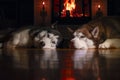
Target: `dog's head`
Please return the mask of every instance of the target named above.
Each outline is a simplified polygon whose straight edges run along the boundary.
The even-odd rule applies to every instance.
[[[86,28],[82,27],[84,28],[77,29],[73,34],[74,38],[71,40],[73,43],[74,47],[78,49],[82,49],[95,48],[96,46],[97,39],[99,34],[99,27],[95,27],[92,31],[90,31]]]
[[[41,31],[34,37],[35,46],[37,47],[44,48],[55,49],[59,43],[59,38],[60,38],[59,34],[55,34],[49,31],[45,30]]]

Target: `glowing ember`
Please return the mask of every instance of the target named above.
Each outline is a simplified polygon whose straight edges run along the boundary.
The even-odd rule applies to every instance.
[[[75,1],[76,0],[66,0],[64,3],[64,8],[61,13],[67,15],[66,12],[66,11],[70,11],[69,12],[71,18],[73,16],[73,12],[76,6]]]

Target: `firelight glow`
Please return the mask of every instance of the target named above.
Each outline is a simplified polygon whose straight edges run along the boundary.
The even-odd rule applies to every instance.
[[[64,3],[64,8],[62,12],[62,13],[66,13],[64,12],[68,10],[69,12],[70,10],[70,15],[72,18],[72,12],[75,8],[76,7],[75,0],[66,0]]]
[[[73,11],[71,10],[75,9],[75,0],[66,0],[64,4],[65,9],[68,10]]]
[[[98,5],[98,8],[101,8],[101,5]]]
[[[41,3],[44,5],[45,5],[45,2]]]

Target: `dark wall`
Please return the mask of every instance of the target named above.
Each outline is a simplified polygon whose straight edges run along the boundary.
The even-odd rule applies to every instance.
[[[115,15],[120,16],[120,0],[108,0],[108,15],[113,16],[117,16]]]
[[[33,17],[34,13],[33,15],[34,12],[33,7],[34,9],[34,4],[33,0],[18,0],[17,4],[18,12],[17,10],[18,14],[17,12],[18,16],[18,24],[21,25],[29,25],[33,24],[33,19],[34,21]]]
[[[0,0],[0,28],[14,27],[18,27],[24,25],[32,25],[33,23],[33,12],[34,14],[33,9],[33,4],[34,6],[33,0]]]

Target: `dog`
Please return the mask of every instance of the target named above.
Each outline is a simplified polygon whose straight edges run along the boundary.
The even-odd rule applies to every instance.
[[[17,48],[39,48],[43,49],[44,48],[55,49],[57,48],[59,44],[62,39],[61,33],[59,31],[48,27],[42,28],[39,27],[37,28],[33,26],[33,27],[22,28],[14,31],[9,34],[6,39],[6,41],[4,41],[4,43],[3,47],[6,48],[14,48],[12,49]]]
[[[98,48],[108,49],[111,48],[120,48],[119,42],[120,42],[120,17],[102,17],[97,19],[96,19],[89,22],[85,24],[84,24],[75,31],[74,30],[73,36],[75,37],[71,40],[75,48],[80,49]]]
[[[59,42],[58,43],[59,39],[59,35],[56,35],[52,33],[45,30],[42,31],[36,36],[34,40],[35,44],[35,46],[42,46],[42,48],[45,48],[56,49],[57,45]],[[42,45],[39,45],[40,44]]]

